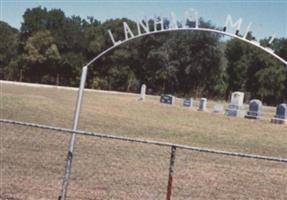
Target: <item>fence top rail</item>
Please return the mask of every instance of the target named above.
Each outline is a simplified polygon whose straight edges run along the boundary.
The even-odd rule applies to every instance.
[[[137,143],[147,144],[160,146],[171,147],[199,152],[216,154],[228,156],[248,158],[263,160],[280,162],[287,163],[287,158],[268,156],[259,155],[239,152],[233,152],[206,148],[196,147],[191,146],[165,142],[156,141],[152,140],[138,139],[128,137],[120,136],[113,135],[87,131],[79,130],[74,130],[66,128],[57,127],[46,125],[39,124],[20,121],[11,120],[7,119],[0,119],[0,123],[12,124],[31,127],[50,130],[55,131],[66,133],[75,133],[81,135],[98,137],[99,138],[118,140]]]

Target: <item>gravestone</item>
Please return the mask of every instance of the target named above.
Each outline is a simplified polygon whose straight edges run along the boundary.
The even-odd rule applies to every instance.
[[[287,104],[281,104],[277,106],[276,110],[276,114],[272,120],[271,121],[272,123],[281,124],[286,124],[287,120]]]
[[[199,102],[198,112],[199,111],[204,111],[202,112],[206,111],[206,109],[207,99],[205,98],[201,98]]]
[[[261,117],[262,113],[262,103],[261,101],[257,99],[254,99],[249,102],[249,110],[245,116],[245,118],[252,119],[259,119]]]
[[[139,100],[145,100],[146,90],[146,85],[144,84],[142,84],[140,93],[140,97]]]
[[[236,91],[238,92],[233,92],[231,98],[231,102],[226,110],[226,111],[225,115],[229,116],[238,117],[243,117],[245,115],[244,106],[243,108],[244,93],[242,92],[240,92]]]
[[[193,105],[193,99],[191,98],[184,98],[183,101],[183,107],[187,107],[191,108]]]
[[[223,110],[224,109],[222,104],[220,104],[218,103],[214,105],[213,112],[216,113],[221,113]]]
[[[231,96],[231,105],[235,105],[239,107],[239,108],[243,106],[244,97],[244,93],[242,92],[240,92],[236,91],[238,92],[233,92]]]
[[[175,98],[171,95],[161,95],[160,99],[160,103],[169,104],[174,104],[175,102]]]

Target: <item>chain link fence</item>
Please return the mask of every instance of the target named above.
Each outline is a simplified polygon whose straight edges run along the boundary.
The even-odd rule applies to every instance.
[[[178,149],[177,152],[173,190],[173,199],[227,199],[279,199],[281,200],[286,199],[287,195],[287,174],[286,176],[287,168],[286,163],[280,163],[248,158],[217,155],[195,152],[183,149]]]
[[[80,131],[76,131],[77,139],[75,147],[72,171],[67,199],[160,199],[282,199],[286,199],[287,195],[287,159],[229,152],[151,141]],[[61,188],[67,148],[72,130],[35,124],[5,120],[0,121],[2,133],[1,142],[1,194],[0,199],[57,199]],[[174,162],[171,167],[171,156]],[[168,191],[168,183],[170,183],[170,191]],[[174,152],[173,157],[170,152]]]
[[[111,140],[78,136],[74,156],[73,171],[71,177],[71,182],[69,196],[78,196],[78,199],[102,199],[164,199],[166,194],[166,189],[168,173],[169,159],[169,147],[149,146],[149,145]],[[78,189],[81,184],[82,188]]]
[[[68,135],[59,134],[55,131],[24,126],[5,124],[1,123],[1,194],[0,199],[14,200],[45,199],[56,199],[61,185],[63,171],[63,167],[65,164],[66,151],[69,140]]]

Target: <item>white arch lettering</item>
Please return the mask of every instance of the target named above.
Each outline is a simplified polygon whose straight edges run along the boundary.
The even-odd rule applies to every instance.
[[[232,17],[229,15],[228,15],[225,22],[225,26],[224,29],[226,30],[229,25],[232,27],[235,27],[236,29],[236,35],[240,30],[240,29],[242,22],[242,18],[240,18],[235,22],[233,23]]]
[[[159,17],[158,18],[154,20],[154,29],[155,33],[157,31],[163,31],[164,29],[164,23],[163,18]],[[157,25],[160,25],[161,29],[159,30],[157,30]]]
[[[177,22],[176,16],[174,12],[171,12],[171,20],[169,28],[172,29],[178,29],[178,24],[177,26],[178,20]]]
[[[245,31],[245,33],[243,37],[244,38],[246,39],[247,36],[249,31],[252,24],[251,22],[250,22],[247,27]]]
[[[121,40],[117,41],[115,41],[115,40],[111,31],[112,30],[108,30],[109,35],[112,41],[114,46],[120,44],[121,42]]]
[[[126,40],[122,41],[119,43],[110,47],[104,51],[102,52],[90,61],[90,62],[85,65],[88,66],[94,62],[102,56],[110,51],[116,47],[134,39],[145,36],[153,34],[161,33],[165,32],[178,31],[198,31],[211,32],[229,36],[235,38],[252,45],[257,47],[262,50],[266,52],[277,59],[281,62],[287,65],[287,61],[282,58],[276,54],[274,52],[272,49],[261,46],[258,41],[249,40],[245,38],[234,34],[219,30],[206,28],[187,28],[183,27],[185,28],[172,29],[154,30],[156,31],[149,32],[142,34],[140,34]]]
[[[144,33],[149,33],[150,32],[149,25],[147,21],[140,20],[136,22],[138,23],[137,24],[138,34],[141,35],[142,34],[141,29],[141,28],[146,32]]]
[[[125,40],[127,40],[131,38],[134,38],[135,37],[133,33],[130,28],[126,22],[123,22],[125,36]]]
[[[195,28],[198,28],[198,23],[199,25],[198,20],[199,16],[198,18],[198,12],[195,10],[191,8],[190,10],[189,8],[189,10],[185,12],[186,19],[190,21],[195,21]],[[189,27],[184,27],[187,28]]]
[[[275,38],[275,34],[273,34],[268,43],[269,45],[273,42]]]

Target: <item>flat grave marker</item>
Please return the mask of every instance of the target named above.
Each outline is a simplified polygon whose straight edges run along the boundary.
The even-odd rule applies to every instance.
[[[172,104],[171,105],[175,103],[175,98],[171,95],[167,95],[163,94],[165,95],[161,95],[160,99],[160,103],[168,104]]]
[[[193,98],[184,98],[183,101],[183,107],[187,107],[192,108],[193,106]]]
[[[216,103],[213,108],[213,112],[216,113],[220,113],[224,110],[224,106],[222,104]]]

